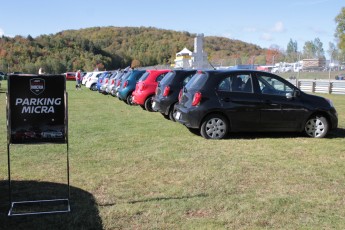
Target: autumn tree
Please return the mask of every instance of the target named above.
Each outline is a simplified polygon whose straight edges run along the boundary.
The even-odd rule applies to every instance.
[[[279,49],[279,47],[273,46],[270,47],[270,48],[266,50],[266,64],[269,65],[275,65],[275,63],[279,61],[282,55]]]
[[[140,61],[136,59],[134,59],[133,61],[132,59],[131,68],[135,69],[133,68],[137,68],[141,66]]]
[[[286,61],[291,62],[293,62],[297,60],[298,58],[298,52],[297,41],[293,41],[291,38],[287,46],[286,53]]]
[[[324,53],[323,44],[320,40],[319,38],[315,38],[314,41],[309,41],[305,42],[305,44],[303,48],[303,54],[304,58],[324,58]]]
[[[335,37],[337,38],[338,42],[338,46],[344,54],[345,52],[345,8],[344,6],[341,10],[341,12],[336,16],[335,21],[337,25],[336,28]]]
[[[329,42],[329,48],[327,52],[331,60],[332,63],[335,59],[336,61],[338,56],[339,56],[339,52],[335,44],[331,42]]]

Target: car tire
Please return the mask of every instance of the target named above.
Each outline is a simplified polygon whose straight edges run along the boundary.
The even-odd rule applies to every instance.
[[[132,94],[129,94],[126,99],[127,104],[129,105],[133,105],[134,104],[133,99],[133,98]]]
[[[152,107],[152,102],[153,96],[149,96],[151,97],[148,97],[145,101],[144,105],[146,110],[150,112],[153,112],[154,111]]]
[[[305,133],[310,137],[318,138],[322,138],[326,136],[329,130],[329,124],[327,119],[323,116],[321,115],[317,115],[319,116],[314,116],[312,117],[306,122],[305,127]]]
[[[167,115],[163,113],[161,113],[164,118],[168,120],[170,120],[169,115]]]
[[[227,119],[223,116],[218,114],[211,114],[206,117],[203,122],[201,126],[200,133],[205,139],[221,139],[225,137],[227,135],[228,131],[228,127],[229,127]]]
[[[174,107],[174,103],[171,107],[170,111],[169,109],[169,114],[168,115],[170,120],[174,122],[176,122],[175,118],[176,110]]]
[[[147,110],[146,109],[144,105],[140,105],[140,106],[143,110]]]
[[[97,85],[96,84],[92,84],[90,87],[90,90],[95,91],[97,91]]]

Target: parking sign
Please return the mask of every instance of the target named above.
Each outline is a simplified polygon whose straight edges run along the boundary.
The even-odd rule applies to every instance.
[[[8,135],[9,143],[17,144],[24,143],[39,143],[43,142],[56,143],[66,143],[67,139],[66,87],[65,77],[62,75],[10,75],[8,79]]]

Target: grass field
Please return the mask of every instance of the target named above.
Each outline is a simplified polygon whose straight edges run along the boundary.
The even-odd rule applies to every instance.
[[[316,79],[316,80],[320,79],[329,80],[327,79],[334,80],[335,80],[335,77],[341,74],[344,74],[345,72],[345,71],[331,71],[330,73],[326,71],[320,71],[316,72],[300,72],[299,74],[294,72],[282,73],[278,73],[277,75],[287,79],[291,77],[295,77],[299,79]]]
[[[74,90],[74,82],[68,82],[69,108],[69,138],[71,194],[71,212],[66,214],[58,214],[18,217],[7,217],[8,208],[8,187],[5,96],[6,85],[4,81],[0,94],[0,229],[345,229],[345,119],[345,95],[322,95],[333,100],[339,114],[339,129],[323,139],[308,138],[301,134],[279,133],[255,134],[251,133],[231,134],[228,139],[217,141],[207,140],[191,133],[182,125],[167,120],[157,113],[149,113],[136,106],[129,106],[110,96],[105,96],[84,88],[80,91]],[[11,149],[11,171],[13,191],[13,198],[18,200],[55,197],[66,193],[66,162],[65,145],[13,145]]]

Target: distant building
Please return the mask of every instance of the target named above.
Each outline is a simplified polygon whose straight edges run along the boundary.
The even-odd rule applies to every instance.
[[[175,64],[175,68],[185,68],[202,69],[206,69],[211,67],[211,66],[208,61],[207,54],[207,53],[203,51],[203,41],[204,35],[202,34],[198,34],[196,38],[194,40],[194,52],[192,52],[186,48],[177,53],[176,52]]]
[[[189,50],[185,47],[184,49],[177,53],[176,52],[176,57],[174,61],[175,61],[175,68],[192,68],[192,59],[193,55],[192,51]]]

